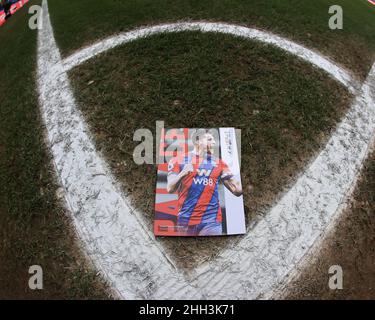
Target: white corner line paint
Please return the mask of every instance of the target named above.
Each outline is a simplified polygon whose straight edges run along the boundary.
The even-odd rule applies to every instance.
[[[38,79],[39,99],[56,170],[61,184],[64,189],[67,205],[72,214],[73,222],[78,234],[85,244],[85,248],[94,265],[99,269],[121,297],[129,299],[152,298],[156,292],[165,290],[171,282],[175,288],[181,287],[181,292],[188,289],[191,296],[199,298],[200,294],[195,294],[181,274],[177,272],[158,245],[139,221],[128,201],[123,197],[104,160],[96,151],[87,127],[75,103],[67,74],[63,69],[60,54],[55,42],[49,16],[47,2],[43,0],[43,28],[38,35]]]
[[[258,41],[275,46],[310,63],[316,67],[323,70],[338,81],[348,88],[351,93],[357,93],[357,89],[361,87],[356,80],[343,68],[338,66],[322,55],[306,48],[301,45],[268,32],[241,26],[224,23],[198,22],[181,22],[177,23],[172,23],[140,28],[107,38],[96,43],[79,51],[63,60],[64,70],[68,71],[91,58],[118,46],[133,41],[137,39],[149,37],[156,34],[189,31],[213,32],[231,35],[244,38]]]
[[[87,126],[77,107],[66,72],[100,53],[135,39],[157,33],[188,30],[213,31],[235,35],[272,44],[289,52],[322,69],[354,93],[359,86],[347,72],[324,57],[290,41],[265,32],[235,25],[212,23],[184,23],[161,25],[128,32],[107,39],[82,50],[62,61],[53,33],[46,0],[43,0],[43,29],[38,32],[38,85],[40,105],[57,174],[64,190],[67,205],[72,215],[72,220],[90,258],[122,299],[250,299],[270,297],[296,268],[313,245],[338,216],[340,206],[355,181],[367,153],[368,146],[373,136],[375,119],[374,100],[375,66],[371,71],[352,106],[322,151],[275,207],[235,247],[224,250],[217,259],[185,274],[177,269],[154,238],[121,190],[100,153],[95,148]]]

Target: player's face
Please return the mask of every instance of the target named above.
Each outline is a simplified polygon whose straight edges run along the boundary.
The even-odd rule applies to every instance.
[[[199,146],[201,150],[207,150],[207,153],[213,153],[214,151],[214,147],[216,143],[214,136],[208,133],[201,137],[201,138],[199,141]]]

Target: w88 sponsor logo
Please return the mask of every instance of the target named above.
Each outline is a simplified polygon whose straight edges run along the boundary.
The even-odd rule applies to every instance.
[[[205,186],[209,185],[210,186],[214,186],[214,184],[215,184],[213,179],[211,178],[205,178],[207,177],[203,178],[199,177],[200,178],[193,178],[194,185],[195,184],[203,185],[202,184]]]

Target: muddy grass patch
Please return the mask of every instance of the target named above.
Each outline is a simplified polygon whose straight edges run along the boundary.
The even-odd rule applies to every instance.
[[[245,192],[244,197],[248,225],[263,215],[327,140],[335,125],[348,108],[351,98],[346,90],[323,72],[315,69],[310,65],[276,48],[240,38],[211,33],[181,32],[154,36],[148,39],[141,39],[106,53],[73,70],[70,74],[79,105],[88,122],[98,148],[105,155],[112,170],[121,183],[126,194],[130,196],[136,208],[144,214],[150,229],[152,225],[156,171],[156,166],[136,166],[131,157],[134,149],[133,135],[136,129],[147,128],[155,132],[155,121],[164,120],[166,127],[235,127],[242,130],[242,181]],[[157,239],[165,245],[181,267],[190,267],[210,258],[220,252],[224,245],[234,245],[241,237],[228,238],[180,239]]]
[[[288,286],[285,297],[289,299],[375,299],[375,205],[375,152],[373,151],[366,162],[360,179],[351,200],[336,226],[335,230],[325,238],[323,246],[305,269],[301,270],[300,276]],[[331,265],[338,265],[342,267],[343,273],[343,290],[330,290],[328,285],[329,277],[328,271]]]
[[[40,1],[32,1],[9,20],[0,30],[0,42],[2,46],[0,52],[0,94],[1,98],[0,109],[0,299],[70,299],[109,298],[106,286],[88,264],[77,245],[74,234],[71,230],[71,222],[68,218],[55,194],[56,188],[55,175],[44,139],[44,131],[39,109],[36,88],[36,51],[37,31],[28,28],[28,8],[32,5],[40,5]],[[29,275],[28,270],[31,265],[41,265],[44,273],[44,290],[34,292],[28,288]]]

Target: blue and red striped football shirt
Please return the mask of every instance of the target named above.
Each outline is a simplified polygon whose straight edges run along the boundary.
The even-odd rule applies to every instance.
[[[190,153],[182,158],[175,157],[170,160],[168,167],[168,175],[180,173],[186,164],[192,163],[194,170],[183,178],[178,188],[178,226],[191,226],[203,223],[220,223],[222,219],[221,209],[219,201],[219,197],[218,186],[221,180],[229,179],[233,176],[230,171],[226,163],[220,159],[215,158],[213,155],[208,154],[204,157],[200,157],[194,153]]]

